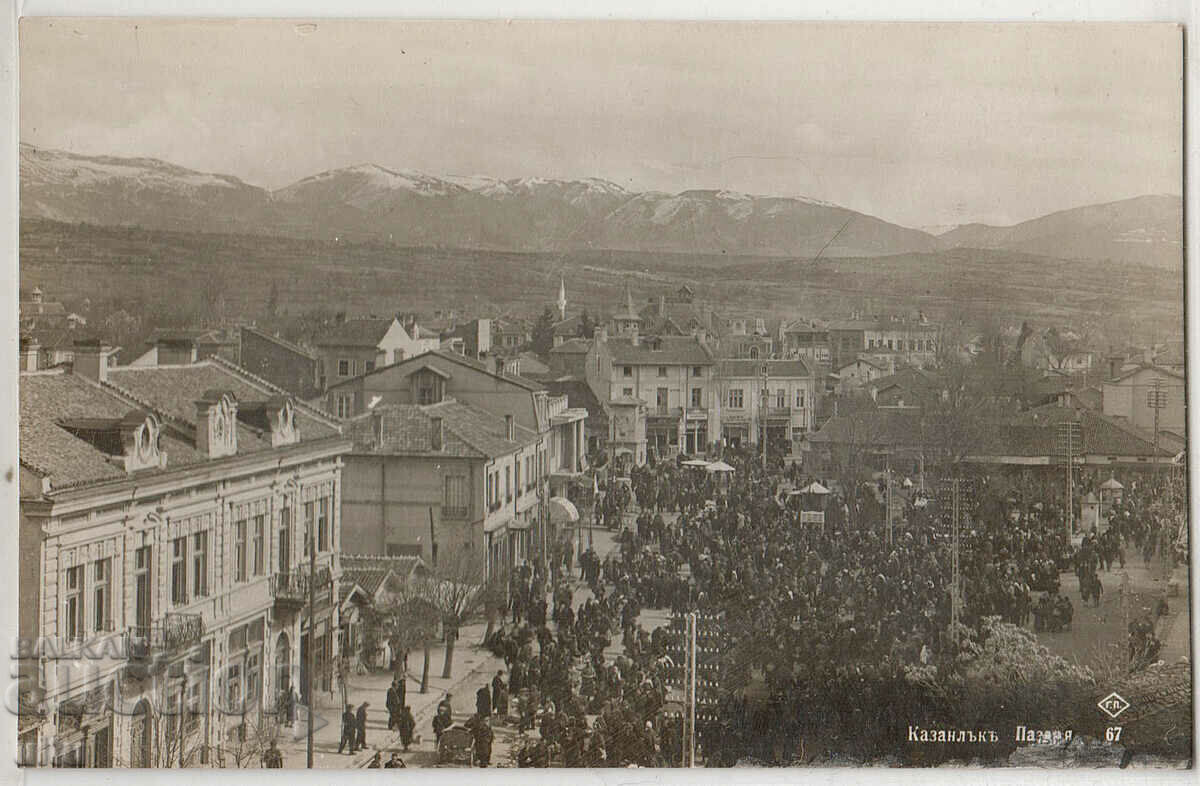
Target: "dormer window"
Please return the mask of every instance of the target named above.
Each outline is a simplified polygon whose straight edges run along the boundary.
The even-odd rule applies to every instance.
[[[238,403],[233,394],[227,391],[209,390],[196,403],[197,411],[196,424],[196,448],[210,458],[219,458],[237,454],[237,435]]]
[[[287,396],[276,396],[264,401],[240,402],[237,408],[237,417],[239,421],[260,431],[269,436],[273,447],[298,443],[299,439],[294,402],[292,398]]]
[[[76,437],[87,442],[108,456],[110,461],[128,472],[165,467],[166,455],[161,452],[161,426],[157,415],[134,410],[122,418],[74,418],[60,421],[58,425]]]

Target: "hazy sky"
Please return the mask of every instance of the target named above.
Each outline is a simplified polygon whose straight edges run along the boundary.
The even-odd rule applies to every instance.
[[[970,222],[1011,223],[1060,209],[1149,193],[1181,193],[1181,35],[1174,26],[879,25],[399,22],[362,22],[51,20],[26,18],[20,29],[20,139],[31,144],[83,153],[154,157],[275,189],[315,172],[364,162],[436,174],[608,178],[632,190],[714,188],[823,199],[913,227]]]

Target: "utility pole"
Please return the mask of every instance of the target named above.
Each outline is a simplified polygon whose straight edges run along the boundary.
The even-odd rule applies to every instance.
[[[1080,423],[1072,421],[1057,423],[1058,451],[1065,457],[1066,473],[1065,491],[1066,495],[1066,521],[1068,538],[1074,535],[1073,495],[1073,473],[1075,452],[1081,447]]]
[[[1167,401],[1167,393],[1163,388],[1163,380],[1159,377],[1154,377],[1151,388],[1148,392],[1148,406],[1153,410],[1154,420],[1153,450],[1154,455],[1152,460],[1156,487],[1159,485],[1159,445],[1160,411],[1166,407]]]
[[[761,366],[761,376],[762,386],[761,403],[759,415],[762,426],[761,446],[762,460],[762,466],[765,472],[767,468],[767,413],[769,398],[769,366],[765,361]]]

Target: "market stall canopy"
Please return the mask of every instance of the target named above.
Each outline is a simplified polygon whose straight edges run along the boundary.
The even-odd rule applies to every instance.
[[[1114,478],[1110,477],[1111,478],[1103,482],[1100,486],[1100,490],[1120,490],[1124,488],[1124,486]]]
[[[575,505],[569,500],[563,497],[551,497],[549,500],[549,514],[551,522],[558,523],[573,523],[579,521],[579,514]]]
[[[800,493],[807,494],[818,494],[822,495],[831,493],[830,490],[818,482],[814,481],[804,488],[800,489]]]
[[[724,462],[719,460],[710,464],[707,464],[706,469],[711,472],[734,472],[735,468]]]
[[[693,459],[682,462],[682,466],[695,467],[708,467],[709,463],[706,461],[698,459]]]

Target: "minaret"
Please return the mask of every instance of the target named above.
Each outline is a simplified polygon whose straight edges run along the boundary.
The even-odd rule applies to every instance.
[[[557,303],[560,317],[560,321],[566,319],[565,315],[567,303],[565,291],[565,283],[563,278],[560,273],[560,288]]]

